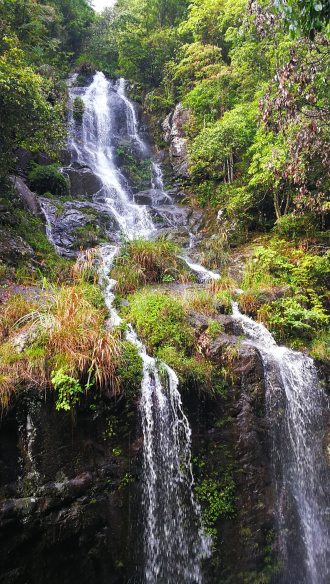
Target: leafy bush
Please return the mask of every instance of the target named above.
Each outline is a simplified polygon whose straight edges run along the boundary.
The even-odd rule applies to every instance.
[[[281,339],[296,337],[309,338],[315,335],[316,331],[327,326],[330,318],[323,309],[321,303],[316,303],[311,308],[307,308],[302,304],[308,304],[308,298],[300,296],[293,298],[283,298],[270,304],[264,304],[259,311],[259,318],[265,321],[268,327],[276,332]]]
[[[55,165],[51,165],[47,166],[37,166],[29,175],[29,184],[31,189],[41,196],[48,192],[57,197],[66,196],[69,194],[69,183],[61,173],[57,169]]]
[[[85,106],[83,100],[79,97],[77,96],[74,101],[73,106],[73,118],[76,122],[81,123],[82,123],[83,119],[83,115],[85,110]]]
[[[83,393],[82,388],[77,380],[65,374],[62,369],[52,373],[51,378],[55,390],[59,393],[58,399],[56,402],[56,409],[58,410],[62,409],[66,410],[70,410],[76,403],[79,399],[78,393]]]

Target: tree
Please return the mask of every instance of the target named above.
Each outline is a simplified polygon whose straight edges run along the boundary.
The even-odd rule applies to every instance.
[[[41,150],[53,154],[57,152],[62,147],[66,133],[63,123],[63,110],[61,104],[51,105],[47,99],[50,87],[49,82],[33,72],[31,68],[26,66],[24,62],[24,53],[15,46],[6,51],[0,58],[0,130],[1,134],[0,151],[0,162],[1,174],[5,175],[11,167],[13,162],[12,152],[14,147],[21,146],[32,151]]]

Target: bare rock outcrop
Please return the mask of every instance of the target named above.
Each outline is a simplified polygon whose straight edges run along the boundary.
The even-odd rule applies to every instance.
[[[163,138],[169,145],[170,159],[175,175],[188,178],[189,174],[187,152],[187,142],[186,127],[185,127],[189,120],[189,110],[183,107],[182,102],[176,105],[175,110],[166,117],[162,125],[164,131]]]

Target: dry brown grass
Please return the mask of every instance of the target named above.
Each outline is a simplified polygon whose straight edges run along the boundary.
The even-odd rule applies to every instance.
[[[36,303],[30,300],[27,300],[24,296],[20,294],[16,294],[11,297],[7,302],[2,309],[0,313],[0,341],[8,336],[10,330],[16,325],[16,328],[20,326],[15,324],[23,317],[28,314],[36,308]]]
[[[207,286],[207,290],[212,293],[216,293],[220,291],[231,291],[235,290],[238,286],[234,279],[231,278],[227,276],[224,276],[218,279],[212,280],[211,280]]]
[[[50,384],[49,380],[52,370],[62,369],[65,373],[79,380],[83,383],[93,380],[97,386],[112,395],[119,391],[119,384],[115,373],[121,352],[120,331],[105,331],[104,324],[106,309],[93,306],[90,300],[91,285],[79,281],[71,286],[65,286],[48,294],[43,303],[27,313],[27,305],[20,299],[13,300],[6,314],[6,324],[10,335],[8,341],[0,346],[0,400],[3,407],[8,406],[12,394],[23,386],[27,387],[36,386],[42,388]],[[19,334],[37,331],[26,343],[21,354],[15,348],[14,317],[20,317],[15,326],[25,327]]]

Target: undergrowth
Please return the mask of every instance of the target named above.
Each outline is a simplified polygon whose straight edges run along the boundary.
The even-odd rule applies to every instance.
[[[306,252],[305,248],[296,246],[291,242],[277,238],[272,238],[264,245],[255,247],[255,257],[250,259],[247,263],[242,284],[245,293],[240,296],[240,305],[246,313],[264,323],[275,335],[278,341],[286,343],[296,348],[311,347],[315,354],[319,353],[325,356],[329,353],[327,329],[329,322],[330,297],[328,292],[330,281],[330,251],[322,255]]]
[[[201,350],[200,338],[189,318],[192,312],[197,309],[203,314],[211,317],[217,314],[215,306],[216,300],[210,292],[203,290],[199,292],[188,293],[179,297],[171,294],[149,290],[143,290],[129,297],[130,306],[127,317],[134,325],[140,337],[146,345],[150,353],[164,361],[175,370],[183,387],[188,388],[195,386],[213,394],[225,395],[227,385],[223,371],[216,367]],[[210,340],[221,332],[221,327],[210,317],[208,331]]]
[[[110,395],[114,395],[128,387],[130,374],[137,376],[136,369],[142,370],[139,356],[125,344],[124,361],[120,360],[123,354],[123,346],[120,329],[106,331],[104,322],[107,312],[99,288],[82,280],[78,280],[71,285],[49,288],[32,303],[21,295],[13,296],[7,303],[1,313],[0,326],[2,341],[0,348],[0,401],[3,409],[7,407],[15,393],[27,387],[45,388],[52,385],[51,379],[58,381],[59,377],[55,372],[60,372],[61,379],[66,376],[66,383],[69,390],[75,384],[67,378],[78,381],[86,392],[92,385]]]
[[[161,238],[155,241],[149,241],[142,238],[138,238],[131,241],[123,238],[120,249],[119,255],[116,259],[111,275],[117,281],[115,289],[117,294],[125,294],[134,292],[140,287],[149,283],[157,283],[174,281],[181,282],[187,282],[194,278],[189,272],[184,261],[178,258],[179,248],[172,242]]]

